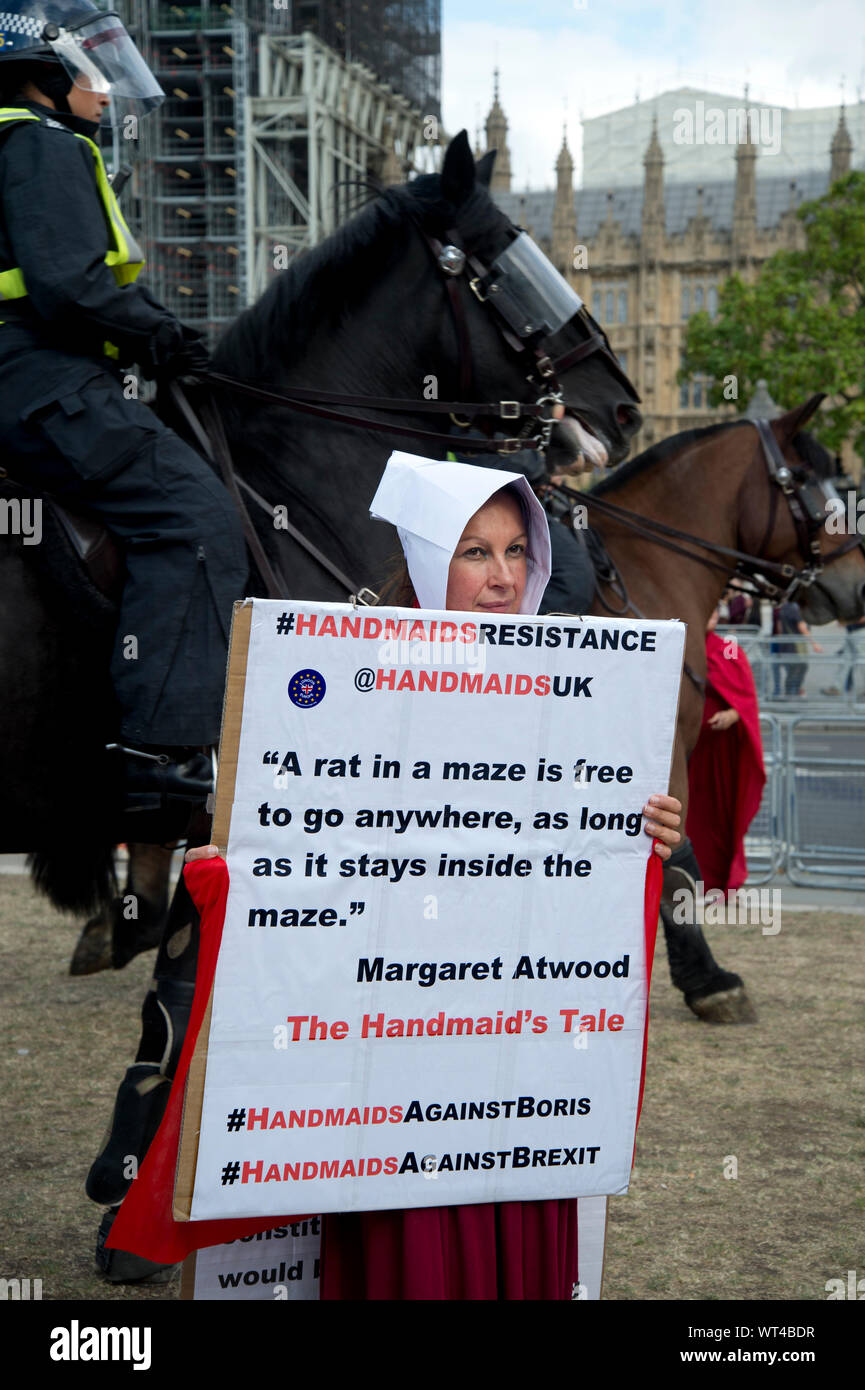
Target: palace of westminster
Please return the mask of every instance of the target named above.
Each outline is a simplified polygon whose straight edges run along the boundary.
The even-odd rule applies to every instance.
[[[642,397],[645,423],[634,444],[634,452],[679,431],[727,418],[746,409],[747,400],[716,409],[708,405],[705,379],[696,377],[681,385],[677,379],[689,316],[699,310],[716,313],[720,285],[734,272],[749,280],[775,251],[804,247],[804,230],[795,210],[802,202],[819,197],[852,166],[853,143],[842,106],[822,159],[815,158],[813,122],[806,143],[800,122],[797,156],[785,150],[785,174],[758,175],[757,122],[741,120],[735,149],[677,150],[669,142],[667,158],[658,137],[658,104],[645,103],[615,117],[598,119],[592,148],[584,148],[584,166],[598,166],[590,184],[574,192],[574,162],[565,136],[556,163],[556,189],[521,193],[512,189],[507,120],[499,98],[497,78],[494,99],[485,124],[486,148],[498,150],[491,186],[493,196],[512,221],[529,231],[605,329],[622,364]],[[672,102],[703,108],[700,94],[683,88],[661,99],[669,129]],[[653,120],[642,146],[642,176],[639,180],[633,113],[639,112],[643,128]],[[860,126],[865,107],[859,102],[852,113]],[[814,382],[814,390],[832,390],[829,380]],[[671,155],[677,166],[665,178],[665,167]],[[825,130],[827,112],[823,111],[816,130]],[[845,458],[858,474],[857,461]],[[798,133],[794,123],[790,146]]]

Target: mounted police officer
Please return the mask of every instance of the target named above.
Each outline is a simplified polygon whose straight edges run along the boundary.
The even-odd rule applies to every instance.
[[[144,259],[112,192],[97,141],[99,126],[142,116],[165,97],[117,15],[96,10],[89,0],[0,0],[0,440],[5,466],[18,482],[94,514],[124,542],[127,568],[111,670],[120,709],[127,810],[158,807],[166,793],[196,800],[208,791],[209,771],[199,752],[218,739],[231,602],[243,592],[248,565],[242,533],[229,496],[206,463],[136,399],[127,399],[121,369],[134,363],[147,378],[169,378],[206,370],[209,361],[201,339],[153,298],[137,280]]]

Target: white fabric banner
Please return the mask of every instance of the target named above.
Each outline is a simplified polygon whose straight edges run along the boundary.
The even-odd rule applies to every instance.
[[[191,1219],[398,1208],[610,1194],[626,1191],[632,1158],[646,1011],[644,888],[650,841],[642,830],[641,810],[649,795],[667,788],[684,640],[681,623],[587,618],[496,617],[255,600],[253,609],[228,857],[230,890],[216,979]]]

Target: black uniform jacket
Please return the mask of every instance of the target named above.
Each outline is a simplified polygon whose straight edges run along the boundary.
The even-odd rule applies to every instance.
[[[96,138],[96,124],[32,103],[16,103],[51,121],[26,121],[0,130],[0,270],[19,267],[29,293],[25,299],[0,301],[0,438],[5,423],[39,407],[91,377],[97,369],[112,369],[102,350],[106,339],[118,347],[120,364],[138,363],[145,373],[184,344],[185,331],[178,320],[137,283],[119,288],[104,258],[111,242],[95,177],[93,152],[73,131]]]

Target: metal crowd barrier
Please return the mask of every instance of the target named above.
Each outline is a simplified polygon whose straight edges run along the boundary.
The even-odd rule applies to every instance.
[[[749,886],[765,884],[782,872],[795,885],[865,890],[865,713],[786,715],[763,711],[760,720],[767,779],[759,810],[745,839]]]
[[[761,804],[744,842],[751,885],[765,884],[782,872],[795,885],[865,890],[865,628],[856,633],[814,630],[823,653],[778,650],[778,645],[795,639],[764,634],[755,627],[717,627],[721,640],[736,641],[747,655],[757,686],[767,780]]]
[[[791,720],[788,729],[788,753],[786,763],[787,853],[786,870],[791,882],[801,885],[818,885],[865,889],[865,719],[859,717],[803,715]]]
[[[748,883],[754,885],[767,883],[782,869],[786,853],[785,818],[786,770],[781,723],[775,715],[761,713],[760,726],[767,779],[760,807],[746,837],[745,847],[748,870]]]
[[[772,636],[752,627],[718,626],[717,633],[724,641],[735,641],[741,646],[751,665],[761,706],[779,713],[788,712],[793,714],[818,708],[827,713],[842,711],[865,712],[865,628],[854,634],[838,631],[813,630],[813,636],[824,651],[816,654],[807,638],[788,634]]]

